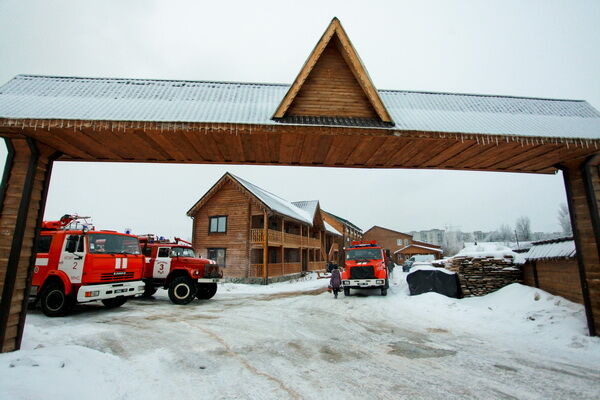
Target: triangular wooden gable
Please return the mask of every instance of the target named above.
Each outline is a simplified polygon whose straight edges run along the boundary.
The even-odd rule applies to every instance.
[[[187,212],[186,215],[192,217],[197,213],[199,209],[203,207],[225,184],[229,182],[236,186],[240,192],[241,192],[259,207],[265,211],[271,211],[271,209],[239,182],[227,171]]]
[[[313,50],[273,116],[275,120],[287,117],[331,117],[367,119],[378,120],[387,123],[393,122],[383,103],[366,70],[338,19],[334,18]]]

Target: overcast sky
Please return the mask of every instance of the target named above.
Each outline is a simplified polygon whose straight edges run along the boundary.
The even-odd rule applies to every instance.
[[[333,16],[339,17],[377,88],[579,99],[583,99],[600,110],[600,1],[307,1],[158,1],[142,0],[54,1],[0,0],[0,85],[21,73],[67,76],[176,79],[291,83]],[[227,170],[289,200],[320,200],[322,208],[349,219],[365,230],[375,224],[402,231],[452,227],[465,231],[492,230],[504,223],[512,225],[520,215],[530,216],[535,231],[560,231],[556,218],[558,205],[566,200],[562,176],[448,171],[347,169],[286,167],[85,163],[55,163],[45,218],[54,219],[67,212],[92,215],[98,227],[121,230],[129,226],[137,233],[190,236],[191,220],[184,214]],[[360,179],[362,191],[345,189]],[[1,145],[0,158],[5,159],[6,151]]]

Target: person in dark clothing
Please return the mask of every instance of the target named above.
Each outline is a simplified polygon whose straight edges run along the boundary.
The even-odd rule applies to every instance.
[[[331,272],[330,285],[331,288],[335,298],[337,299],[338,294],[340,290],[341,284],[341,276],[339,268],[336,264],[334,266]]]

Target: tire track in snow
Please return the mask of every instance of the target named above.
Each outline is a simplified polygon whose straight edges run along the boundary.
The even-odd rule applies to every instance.
[[[261,376],[271,381],[279,386],[283,390],[287,392],[293,399],[298,400],[302,398],[299,394],[292,389],[288,387],[280,380],[265,372],[260,371],[232,349],[223,338],[209,330],[200,326],[194,326],[188,322],[182,321],[187,325],[193,328],[200,330],[221,344],[225,349],[228,355],[236,359],[249,371],[257,376]]]

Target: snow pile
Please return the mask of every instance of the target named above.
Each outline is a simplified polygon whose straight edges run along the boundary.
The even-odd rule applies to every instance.
[[[418,271],[439,271],[450,275],[455,274],[455,272],[447,270],[448,269],[442,268],[438,268],[429,263],[414,263],[411,267],[409,273],[412,273]]]
[[[525,262],[525,258],[520,254],[513,251],[508,247],[504,245],[496,243],[490,243],[480,242],[480,243],[467,245],[458,253],[454,257],[484,258],[491,258],[501,260],[512,259],[515,264],[521,264]]]

